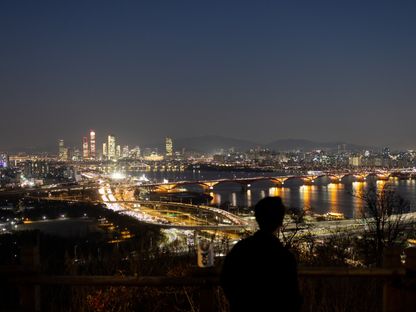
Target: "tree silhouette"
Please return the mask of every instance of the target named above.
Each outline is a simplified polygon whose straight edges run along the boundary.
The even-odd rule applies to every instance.
[[[410,210],[410,203],[405,199],[390,185],[386,184],[380,189],[373,185],[368,188],[362,195],[354,195],[363,200],[364,204],[360,212],[364,225],[364,232],[363,239],[367,242],[366,246],[373,255],[376,264],[381,265],[384,249],[401,243],[400,237],[405,233],[406,224],[404,214]]]

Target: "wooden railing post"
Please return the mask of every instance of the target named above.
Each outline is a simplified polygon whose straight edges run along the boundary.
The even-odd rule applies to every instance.
[[[401,281],[393,280],[388,280],[384,282],[383,293],[383,312],[398,312],[403,311],[400,309],[401,303],[401,297],[400,290],[397,284]],[[401,265],[401,260],[400,256],[403,249],[397,248],[385,248],[383,256],[383,267],[388,268],[399,268]]]
[[[20,285],[20,304],[23,311],[33,311],[37,312],[41,310],[40,303],[40,285]],[[37,245],[35,246],[23,246],[21,250],[21,264],[23,267],[25,272],[31,272],[28,274],[34,274],[39,271],[40,260],[39,255],[39,246]]]
[[[383,312],[412,312],[416,311],[416,248],[408,248],[404,250],[405,258],[404,266],[406,270],[406,275],[402,278],[397,277],[385,282],[383,297]],[[401,265],[401,257],[402,251],[399,249],[393,248],[395,249],[387,249],[384,258],[384,263],[386,267],[393,268],[399,268]]]
[[[403,290],[402,303],[405,308],[401,311],[412,311],[412,312],[416,311],[416,248],[408,248],[404,250],[405,256],[405,267],[408,274],[404,281]]]
[[[190,271],[191,276],[200,278],[204,280],[204,282],[200,289],[200,293],[199,312],[212,312],[217,311],[217,307],[215,295],[215,286],[212,282],[213,278],[218,275],[218,270],[214,267],[208,267],[204,268],[195,268]]]

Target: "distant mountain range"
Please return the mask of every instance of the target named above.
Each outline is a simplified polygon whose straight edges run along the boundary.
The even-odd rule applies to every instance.
[[[240,151],[245,151],[255,147],[266,148],[276,151],[287,151],[300,150],[307,151],[319,149],[332,150],[337,150],[339,146],[345,145],[346,150],[359,151],[367,149],[374,150],[374,147],[364,146],[342,142],[318,142],[300,139],[281,139],[265,144],[258,143],[251,141],[218,136],[210,135],[205,136],[195,137],[190,138],[174,139],[174,145],[176,150],[180,150],[184,148],[188,150],[196,151],[206,153],[212,153],[222,149],[227,150],[231,148]]]

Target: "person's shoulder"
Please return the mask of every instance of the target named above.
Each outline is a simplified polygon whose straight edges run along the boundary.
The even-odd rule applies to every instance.
[[[255,244],[255,242],[252,235],[237,242],[232,248],[230,253],[234,254],[238,254],[246,252],[247,250],[251,250]]]
[[[254,243],[253,236],[251,236],[244,238],[239,241],[234,245],[233,250],[238,250],[243,249],[253,244]]]
[[[296,263],[296,259],[293,253],[286,247],[282,245],[279,249],[280,249],[280,257],[284,257],[282,258],[287,262],[292,263]]]

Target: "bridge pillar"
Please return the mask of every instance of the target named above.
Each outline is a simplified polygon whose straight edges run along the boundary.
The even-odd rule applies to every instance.
[[[241,192],[246,192],[250,189],[251,185],[250,183],[240,183],[241,185]]]
[[[203,190],[206,193],[208,193],[212,192],[213,189],[215,185],[216,185],[220,182],[207,182],[199,184],[202,186]]]
[[[303,178],[302,180],[304,185],[312,185],[314,182],[315,181],[314,178]]]
[[[342,182],[342,178],[343,176],[338,175],[336,176],[329,176],[330,182],[331,183],[340,183]]]
[[[274,183],[275,185],[275,187],[283,187],[284,185],[284,183],[285,179],[271,179],[270,181]]]

